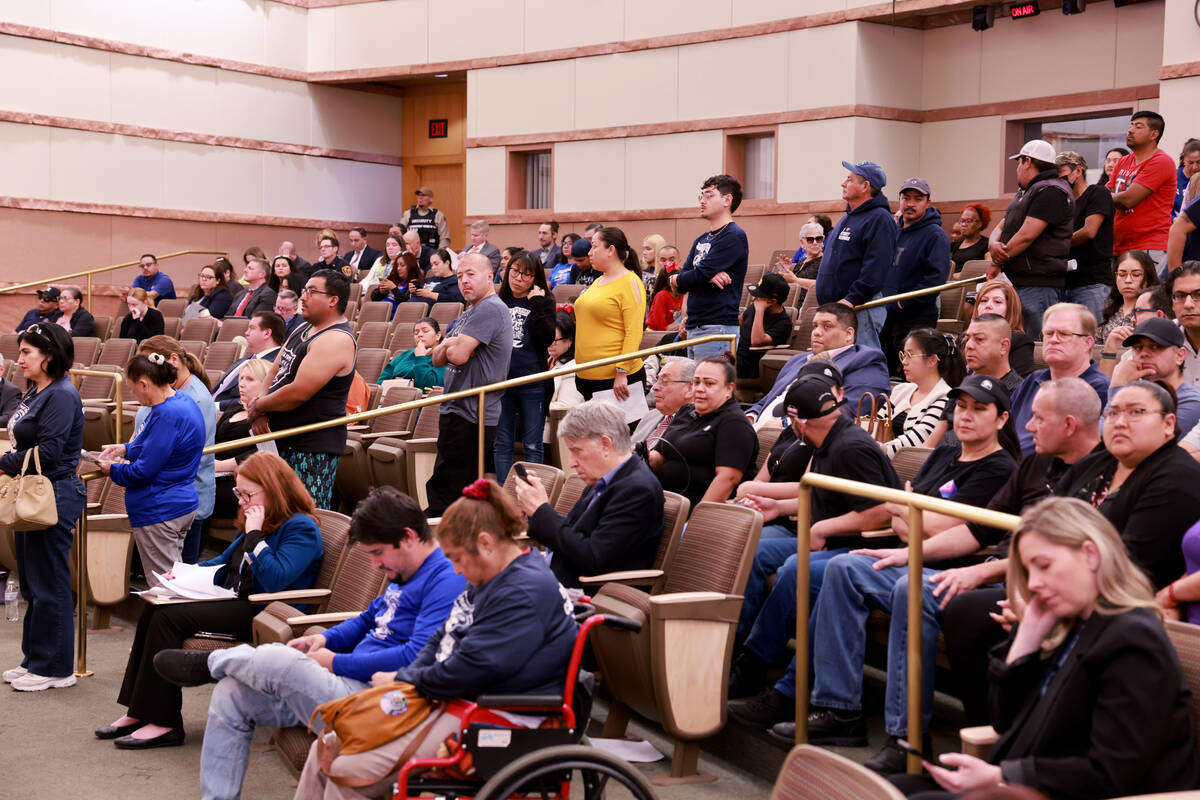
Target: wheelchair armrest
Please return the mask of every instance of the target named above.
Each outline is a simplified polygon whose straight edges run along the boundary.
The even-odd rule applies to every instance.
[[[664,574],[661,569],[645,569],[643,570],[633,570],[619,571],[592,576],[581,576],[579,580],[584,586],[597,585],[613,582],[634,586],[648,586],[654,584],[658,578]]]
[[[480,707],[503,708],[560,708],[564,702],[561,694],[532,695],[512,695],[491,694],[487,695],[480,695],[475,701]]]
[[[299,589],[278,592],[250,594],[247,599],[253,604],[265,604],[276,601],[285,601],[317,599],[327,597],[332,591],[328,589]]]
[[[359,612],[329,612],[325,613],[302,615],[289,617],[285,620],[288,625],[295,627],[307,625],[324,625],[330,623],[336,623],[359,616]]]

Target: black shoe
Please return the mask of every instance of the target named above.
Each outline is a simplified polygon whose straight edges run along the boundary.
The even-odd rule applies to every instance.
[[[727,707],[729,716],[745,726],[762,730],[768,729],[777,723],[794,719],[795,700],[786,696],[772,686],[756,696],[743,700],[729,703]]]
[[[185,741],[185,734],[183,728],[174,728],[164,733],[151,739],[136,739],[131,736],[125,736],[114,740],[114,744],[118,749],[137,750],[176,746],[182,746]]]
[[[732,698],[745,698],[760,694],[767,686],[768,682],[767,673],[768,665],[756,654],[749,650],[743,650],[741,654],[734,659],[731,669],[728,696]]]
[[[808,740],[810,744],[849,747],[865,747],[868,743],[865,719],[861,712],[841,711],[830,709],[818,709],[809,714],[808,721]]]
[[[795,742],[795,729],[796,723],[793,721],[779,722],[769,730],[769,735],[773,738],[785,744],[789,747],[794,746]]]
[[[154,666],[159,675],[171,683],[184,687],[198,686],[215,682],[207,665],[208,651],[174,649],[161,651],[154,656]]]
[[[98,739],[107,740],[119,738],[129,734],[146,724],[141,722],[135,722],[122,726],[118,726],[108,725],[95,729],[94,734]]]
[[[863,765],[868,768],[885,776],[905,772],[907,767],[907,753],[897,743],[900,737],[889,735],[887,742],[879,752]],[[927,733],[923,741],[922,751],[931,755],[931,738]]]

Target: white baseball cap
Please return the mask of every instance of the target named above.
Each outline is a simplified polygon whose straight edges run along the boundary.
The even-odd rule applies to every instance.
[[[1051,164],[1055,162],[1057,154],[1054,148],[1049,142],[1039,139],[1028,141],[1017,154],[1009,157],[1009,161],[1025,156],[1035,160]]]

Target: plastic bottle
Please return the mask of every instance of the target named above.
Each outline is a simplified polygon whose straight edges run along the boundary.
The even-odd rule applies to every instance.
[[[9,622],[15,622],[19,621],[19,611],[18,607],[19,585],[15,574],[9,573],[5,585],[5,606],[6,620]]]

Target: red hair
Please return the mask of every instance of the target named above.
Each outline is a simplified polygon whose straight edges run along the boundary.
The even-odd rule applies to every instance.
[[[980,203],[974,202],[964,206],[964,210],[969,209],[974,210],[979,217],[981,221],[982,228],[986,229],[990,225],[991,219],[991,213],[989,209]]]

